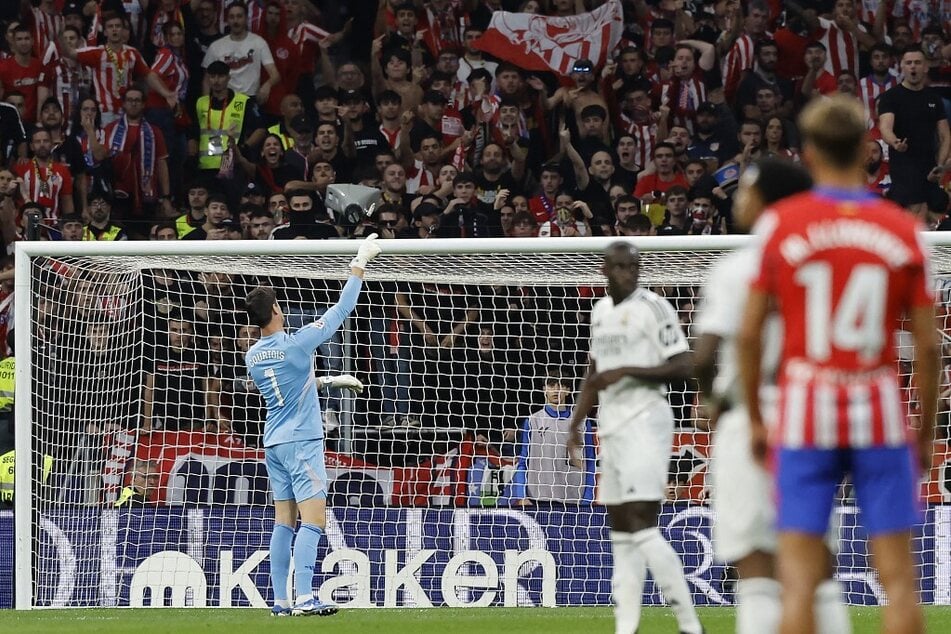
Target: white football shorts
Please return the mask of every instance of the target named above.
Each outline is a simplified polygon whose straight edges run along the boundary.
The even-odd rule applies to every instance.
[[[650,501],[662,501],[665,497],[673,436],[673,415],[669,404],[664,400],[645,408],[617,427],[618,432],[600,438],[600,476],[598,484],[598,501],[605,505],[619,505],[627,502]]]

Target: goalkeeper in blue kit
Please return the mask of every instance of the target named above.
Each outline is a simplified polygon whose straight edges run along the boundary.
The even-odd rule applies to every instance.
[[[271,612],[273,616],[332,615],[338,611],[335,605],[321,603],[313,593],[313,580],[319,543],[325,528],[327,477],[324,461],[324,435],[317,390],[324,385],[360,391],[363,385],[349,375],[315,378],[312,359],[318,346],[332,336],[355,307],[361,289],[365,266],[381,252],[374,233],[364,240],[351,264],[351,274],[342,291],[338,303],[327,310],[320,319],[291,334],[284,332],[284,317],[273,289],[265,287],[254,288],[245,299],[250,322],[262,328],[262,338],[247,351],[245,358],[249,373],[264,399],[267,411],[263,437],[266,464],[275,504],[275,523],[270,543],[271,580],[275,599]],[[292,553],[292,541],[296,599],[292,606],[286,591]],[[294,536],[299,513],[301,527]]]

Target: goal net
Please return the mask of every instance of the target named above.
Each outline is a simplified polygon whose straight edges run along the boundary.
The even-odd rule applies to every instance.
[[[195,606],[269,606],[268,551],[273,516],[261,441],[264,406],[244,367],[243,354],[259,335],[241,309],[247,290],[262,284],[275,288],[290,331],[318,319],[338,297],[357,243],[341,242],[95,243],[18,243],[15,337],[17,366],[15,512],[0,511],[0,553],[15,552],[15,562],[0,554],[0,575],[15,579],[15,592],[0,586],[0,607]],[[611,554],[604,509],[597,505],[597,421],[587,428],[584,469],[567,466],[565,417],[587,365],[588,311],[604,291],[600,265],[606,239],[386,241],[383,255],[371,264],[357,309],[315,356],[316,375],[353,374],[367,386],[362,394],[325,389],[320,396],[327,437],[328,517],[313,587],[322,599],[348,607],[610,605]],[[676,427],[661,528],[681,557],[697,605],[729,605],[735,597],[730,571],[714,562],[706,482],[709,435],[697,428],[695,385],[685,382],[669,386]],[[701,286],[712,260],[743,243],[743,238],[642,239],[641,283],[668,298],[689,336]],[[942,504],[951,499],[951,473],[946,473],[949,381],[942,380],[942,427],[934,469],[922,486],[929,505],[916,537],[924,602],[951,603],[951,514]],[[839,571],[850,603],[875,604],[884,598],[867,556],[866,536],[847,490],[839,504]],[[951,276],[951,260],[936,246],[936,271]],[[643,603],[662,604],[661,592],[649,581]],[[903,372],[910,370],[908,342],[900,341]],[[913,411],[916,393],[909,385],[906,402]]]

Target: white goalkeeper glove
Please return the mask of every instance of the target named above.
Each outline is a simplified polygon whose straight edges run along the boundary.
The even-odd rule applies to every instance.
[[[317,385],[318,389],[322,389],[329,387],[340,389],[346,389],[350,390],[356,394],[362,393],[364,389],[363,383],[352,375],[347,374],[317,377]]]
[[[372,233],[363,240],[356,255],[350,262],[350,266],[365,269],[367,264],[378,256],[381,252],[381,248],[377,242],[377,233]]]

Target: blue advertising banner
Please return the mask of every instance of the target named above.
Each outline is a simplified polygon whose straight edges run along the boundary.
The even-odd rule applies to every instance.
[[[314,585],[322,598],[348,607],[477,606],[593,606],[610,604],[611,553],[604,511],[599,507],[541,507],[528,510],[448,508],[336,508],[330,516]],[[261,507],[221,506],[204,508],[64,509],[40,518],[40,546],[37,556],[37,604],[45,606],[126,606],[130,605],[267,606],[270,602],[267,550],[273,519],[269,510]],[[682,559],[697,605],[725,605],[733,602],[732,589],[724,579],[724,567],[715,563],[710,532],[714,514],[703,505],[679,503],[665,505],[661,520],[662,530]],[[921,566],[922,600],[927,603],[951,604],[951,506],[930,508],[914,539]],[[840,507],[839,576],[851,604],[877,604],[883,595],[868,561],[865,535],[853,507]],[[10,580],[0,586],[0,608],[13,606],[13,515],[7,511],[0,513],[0,579]],[[654,583],[646,584],[644,604],[659,604],[663,600]]]

